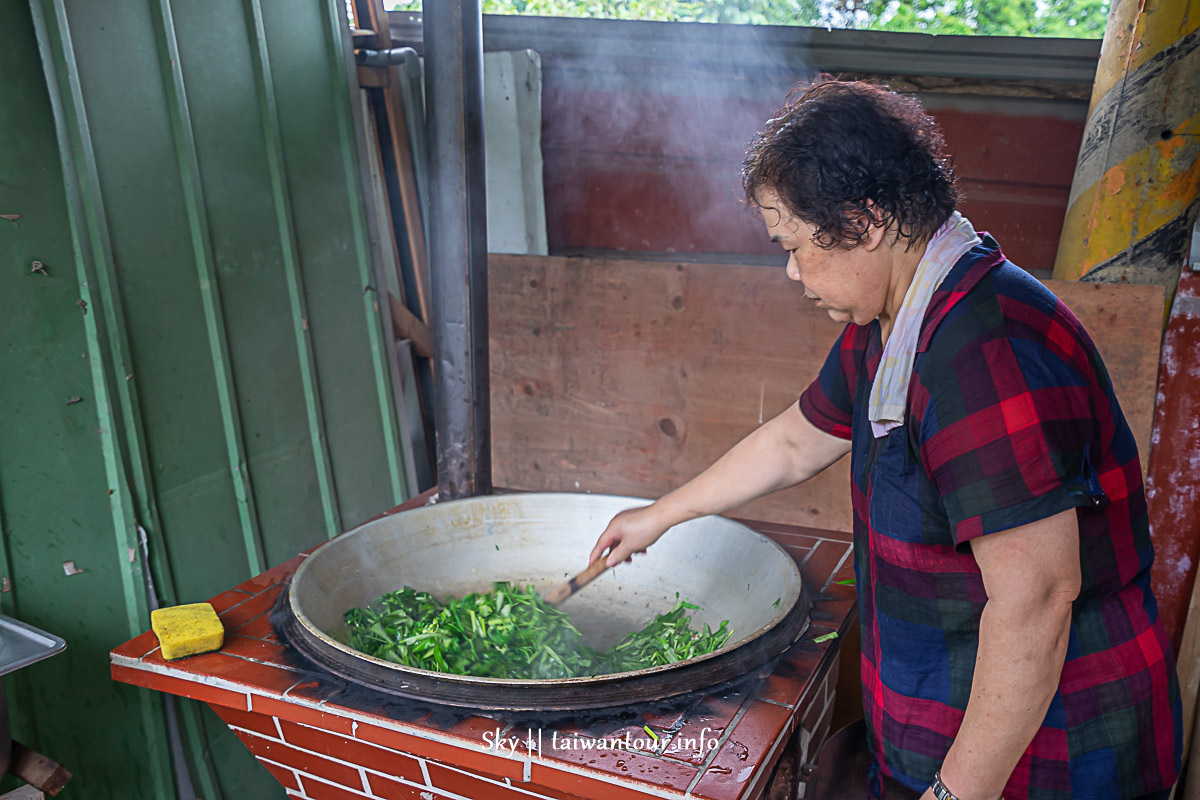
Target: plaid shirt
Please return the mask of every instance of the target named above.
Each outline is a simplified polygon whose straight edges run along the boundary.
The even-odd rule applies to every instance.
[[[968,541],[1077,508],[1083,585],[1073,611],[1065,665],[1048,713],[1007,783],[1005,800],[1128,800],[1172,785],[1178,774],[1182,747],[1179,694],[1173,654],[1149,583],[1153,554],[1137,449],[1102,361],[1083,325],[1048,289],[1005,259],[995,241],[988,237],[959,261],[934,294],[925,316],[909,391],[906,424],[875,440],[867,416],[868,397],[882,351],[879,323],[847,326],[799,406],[817,428],[850,441],[856,582],[859,587],[864,705],[877,770],[920,792],[929,785],[959,729],[970,694],[981,618],[987,595]]]

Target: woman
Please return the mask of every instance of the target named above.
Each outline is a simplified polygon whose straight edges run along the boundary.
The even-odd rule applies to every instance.
[[[760,210],[769,236],[790,253],[786,273],[837,322],[848,323],[818,376],[794,405],[744,439],[702,474],[647,507],[622,512],[605,529],[591,555],[614,565],[643,550],[679,522],[733,508],[762,495],[805,481],[850,452],[864,700],[875,795],[972,800],[1165,799],[1178,774],[1181,745],[1179,696],[1173,658],[1149,583],[1152,553],[1137,449],[1099,354],[1082,325],[1045,287],[1005,259],[997,244],[954,210],[959,197],[940,131],[915,101],[875,86],[822,80],[782,109],[751,143],[742,176],[747,199]]]

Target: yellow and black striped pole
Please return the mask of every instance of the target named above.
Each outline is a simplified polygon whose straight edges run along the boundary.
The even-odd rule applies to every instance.
[[[1173,293],[1200,205],[1200,0],[1113,0],[1104,38],[1087,121],[1053,273],[1054,279],[1161,284]]]

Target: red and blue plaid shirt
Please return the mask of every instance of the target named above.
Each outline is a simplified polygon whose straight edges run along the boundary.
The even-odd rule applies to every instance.
[[[818,429],[850,440],[856,581],[859,587],[864,705],[877,770],[920,792],[928,786],[959,730],[971,689],[981,617],[987,596],[969,541],[1077,508],[1083,588],[1074,604],[1068,649],[1060,683],[1045,719],[1007,783],[1005,800],[1128,800],[1171,786],[1178,775],[1182,745],[1179,694],[1173,654],[1149,582],[1153,555],[1137,448],[1099,354],[1081,323],[1047,288],[1004,258],[994,239],[987,238],[959,261],[935,293],[924,318],[909,391],[906,423],[879,440],[873,437],[866,410],[882,350],[879,323],[847,326],[814,382],[799,399],[802,412]]]

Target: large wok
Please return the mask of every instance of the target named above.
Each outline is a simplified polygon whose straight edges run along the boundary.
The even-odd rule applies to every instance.
[[[646,504],[646,500],[602,495],[555,493],[485,496],[427,506],[370,522],[322,545],[301,564],[288,587],[281,628],[288,641],[319,666],[348,680],[396,695],[473,708],[562,710],[605,707],[666,697],[734,678],[784,651],[807,627],[810,604],[794,561],[779,545],[741,524],[716,516],[694,520],[671,529],[647,554],[609,571],[562,605],[593,645],[604,648],[676,605],[677,595],[702,607],[693,613],[693,627],[728,620],[734,636],[720,651],[667,666],[588,678],[548,680],[511,680],[452,675],[404,667],[359,653],[337,640],[344,629],[343,612],[407,585],[443,598],[488,589],[497,580],[534,584],[542,595],[584,567],[587,553],[609,520],[620,510]]]

